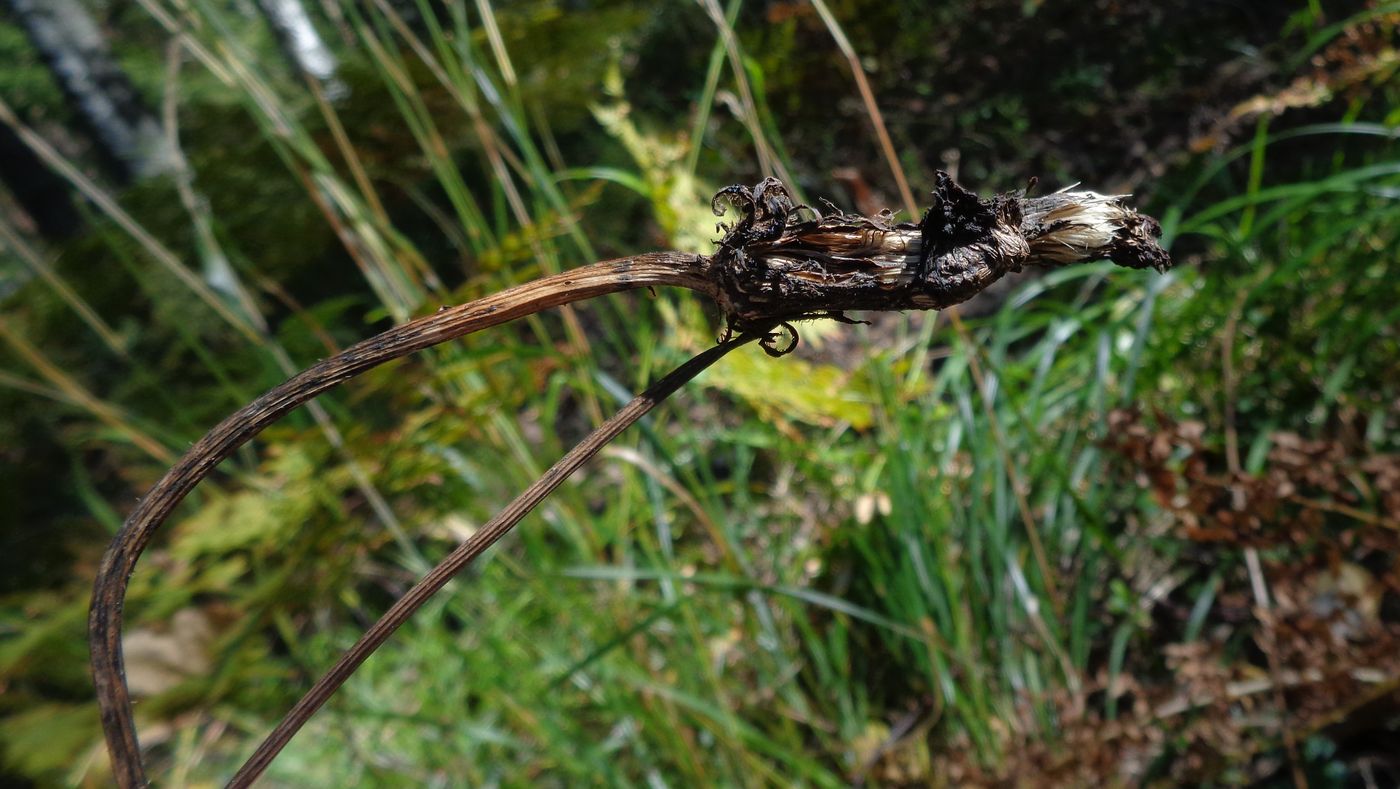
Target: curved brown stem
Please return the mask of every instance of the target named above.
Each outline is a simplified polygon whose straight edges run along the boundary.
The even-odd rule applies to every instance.
[[[730,351],[762,335],[747,334],[707,349],[670,373],[632,400],[566,454],[499,513],[473,534],[391,606],[288,712],[280,723],[264,740],[229,782],[228,789],[237,789],[251,785],[302,726],[373,652],[379,648],[395,631],[453,577],[512,528],[559,485],[601,449],[680,387]]]
[[[1004,275],[1028,265],[1053,267],[1106,258],[1126,267],[1167,269],[1172,261],[1156,241],[1160,227],[1115,197],[1084,191],[1061,191],[1040,198],[1010,193],[982,199],[939,172],[931,208],[920,223],[891,223],[888,216],[866,217],[842,214],[810,219],[774,178],[753,187],[730,186],[715,196],[741,209],[713,257],[665,251],[603,262],[540,279],[397,327],[314,365],[231,415],[196,444],[141,501],[103,557],[94,590],[89,622],[94,683],[116,778],[122,788],[146,784],[124,673],[120,639],[123,601],[134,565],[154,533],[188,492],[226,457],[284,414],[332,387],[391,359],[555,306],[633,288],[672,284],[702,292],[716,299],[730,326],[765,339],[765,351],[782,355],[768,329],[797,319],[840,318],[844,310],[944,309],[972,297]],[[382,620],[289,715],[234,780],[236,786],[253,779],[305,719],[402,620]],[[559,465],[518,500],[495,521],[493,541],[536,503],[532,491],[549,492],[562,478]],[[423,581],[428,596],[456,569],[474,556],[467,543]],[[704,366],[734,346],[726,343],[694,360]],[[582,445],[560,462],[580,463],[593,451]],[[390,610],[404,616],[422,602],[414,596]],[[626,427],[628,409],[599,430]],[[654,406],[646,394],[627,408]]]
[[[137,560],[161,524],[193,488],[225,458],[279,418],[323,392],[375,366],[440,343],[560,305],[635,288],[665,285],[686,287],[714,295],[714,286],[702,275],[707,259],[697,255],[663,252],[605,261],[540,279],[412,321],[357,344],[318,363],[271,390],[221,422],[189,450],[142,499],[104,554],[95,583],[89,618],[89,637],[94,684],[116,781],[122,788],[147,785],[124,670],[121,642],[122,614],[127,586]]]

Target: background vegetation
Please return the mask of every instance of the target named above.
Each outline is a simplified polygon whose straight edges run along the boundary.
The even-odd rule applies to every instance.
[[[395,637],[273,764],[268,785],[1242,784],[1383,785],[1400,782],[1400,398],[1400,81],[1396,80],[1400,4],[1373,2],[784,2],[325,0],[305,3],[335,65],[317,77],[296,67],[256,4],[239,0],[93,0],[84,4],[180,158],[153,175],[132,177],[107,161],[12,13],[0,19],[0,116],[54,181],[71,219],[48,225],[17,196],[33,179],[0,192],[0,781],[104,785],[107,768],[85,663],[84,616],[95,561],[133,501],[207,427],[295,369],[395,322],[573,265],[651,248],[711,249],[715,188],[778,173],[810,198],[870,212],[903,206],[896,170],[920,193],[940,167],[983,192],[1080,181],[1163,217],[1178,269],[1167,276],[1090,266],[1020,280],[967,308],[959,324],[936,315],[872,316],[870,326],[804,326],[800,353],[776,361],[751,348],[732,355],[615,445]],[[162,785],[208,785],[225,778],[307,684],[407,585],[625,398],[714,338],[714,311],[684,293],[662,292],[604,299],[456,342],[357,379],[270,430],[197,491],[138,569],[129,606],[127,659],[151,767]]]

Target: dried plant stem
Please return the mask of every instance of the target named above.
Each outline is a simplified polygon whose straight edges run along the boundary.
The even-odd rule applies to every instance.
[[[455,338],[554,307],[628,289],[666,285],[688,288],[708,295],[720,306],[730,328],[744,335],[701,354],[624,408],[416,586],[299,702],[233,780],[240,787],[255,779],[295,732],[362,661],[458,570],[503,534],[585,460],[682,383],[739,344],[756,339],[771,355],[782,355],[796,345],[778,349],[769,330],[788,321],[843,317],[846,310],[945,309],[972,297],[999,278],[1026,265],[1056,267],[1105,258],[1129,268],[1168,268],[1171,260],[1156,242],[1158,224],[1127,207],[1119,197],[1067,190],[1036,198],[1017,193],[980,198],[939,172],[932,207],[918,223],[840,213],[825,216],[793,202],[785,185],[770,177],[753,188],[731,185],[716,195],[714,206],[726,200],[741,213],[712,256],[659,252],[602,262],[546,277],[398,326],[313,365],[228,417],[191,448],[136,507],[102,559],[94,589],[88,628],[95,687],[117,783],[124,788],[146,785],[123,666],[121,634],[123,600],[136,562],[159,526],[192,489],[225,458],[280,417],[332,387],[380,364]]]
[[[759,334],[747,334],[707,349],[670,373],[631,401],[573,448],[499,513],[473,534],[396,602],[291,709],[228,783],[230,789],[249,786],[264,770],[301,727],[372,653],[454,576],[511,529],[556,488],[601,449],[680,387],[730,351],[757,338]]]
[[[157,529],[197,483],[210,474],[219,463],[277,419],[321,393],[369,369],[410,353],[559,305],[640,287],[674,285],[712,292],[712,285],[698,274],[703,257],[678,253],[656,253],[598,263],[537,280],[398,326],[320,362],[264,394],[220,423],[184,455],[140,502],[104,556],[98,572],[89,619],[89,636],[96,694],[118,784],[126,788],[146,785],[124,671],[121,644],[122,607],[129,579],[139,557]]]

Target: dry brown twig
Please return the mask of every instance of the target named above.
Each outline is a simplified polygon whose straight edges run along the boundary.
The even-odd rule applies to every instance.
[[[142,499],[104,555],[94,587],[89,626],[94,682],[116,780],[122,788],[147,785],[121,657],[123,597],[137,560],[161,524],[192,489],[225,458],[283,415],[336,385],[390,360],[543,310],[614,292],[665,285],[689,288],[714,298],[726,319],[725,339],[667,376],[617,413],[430,573],[388,611],[298,703],[235,776],[230,786],[251,784],[295,732],[374,649],[458,571],[513,527],[530,509],[607,442],[723,354],[755,338],[771,356],[789,352],[798,340],[790,322],[820,318],[844,319],[848,310],[943,309],[967,300],[1006,274],[1029,266],[1056,267],[1105,258],[1125,267],[1167,269],[1172,262],[1156,241],[1158,224],[1126,206],[1122,197],[1067,190],[1036,198],[1015,192],[982,199],[939,172],[932,206],[920,222],[895,223],[888,212],[872,217],[795,205],[783,183],[769,177],[755,187],[731,186],[716,194],[713,206],[719,215],[726,201],[740,211],[712,256],[663,251],[601,262],[543,278],[409,322],[353,346],[306,369],[225,419],[190,449]],[[792,341],[780,347],[778,326],[788,328]]]

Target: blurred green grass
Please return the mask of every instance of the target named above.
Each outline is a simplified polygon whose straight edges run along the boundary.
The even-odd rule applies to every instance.
[[[1218,444],[1233,432],[1254,471],[1277,429],[1322,436],[1362,423],[1367,451],[1397,451],[1396,229],[1400,223],[1394,67],[1383,62],[1365,79],[1212,152],[1161,158],[1138,203],[1163,219],[1181,267],[1164,277],[1092,265],[1021,281],[1002,304],[956,331],[931,316],[878,318],[870,327],[809,328],[801,356],[772,361],[750,348],[718,365],[611,448],[409,624],[367,664],[271,767],[270,785],[816,785],[924,783],[1014,770],[1026,739],[1053,743],[1072,714],[1120,715],[1115,677],[1160,678],[1163,643],[1195,638],[1225,587],[1248,589],[1240,547],[1222,546],[1207,565],[1180,560],[1194,549],[1104,447],[1108,411],[1126,406],[1204,422]],[[203,429],[293,370],[390,322],[614,253],[657,247],[707,248],[713,188],[781,169],[813,196],[831,193],[832,169],[858,150],[864,180],[892,197],[891,177],[869,131],[844,139],[783,112],[808,72],[845,128],[870,122],[852,83],[818,80],[841,59],[829,37],[823,65],[787,72],[781,57],[816,58],[798,43],[830,32],[811,15],[619,3],[576,14],[547,1],[509,7],[345,2],[326,24],[349,94],[335,99],[283,67],[266,27],[231,4],[142,0],[119,17],[125,65],[177,103],[190,182],[145,182],[116,195],[97,181],[86,186],[87,233],[32,257],[55,274],[31,280],[6,303],[3,439],[10,556],[0,608],[0,719],[6,769],[42,783],[102,783],[105,771],[82,643],[87,578],[127,506]],[[153,768],[165,784],[208,783],[228,775],[291,701],[415,577],[633,392],[713,339],[713,317],[689,295],[668,292],[609,298],[460,341],[365,376],[270,430],[193,496],[136,573],[127,632],[146,648],[127,658],[153,688],[138,708]],[[1055,150],[1045,119],[1000,87],[956,117],[981,188],[1018,187],[1037,162],[1048,179],[1093,153],[997,161],[1008,143]],[[868,56],[911,184],[929,183],[932,160],[880,63],[938,63],[906,41]],[[1270,35],[1300,63],[1353,29],[1303,2]],[[186,59],[177,74],[137,43],[184,36]],[[1057,90],[1094,91],[1105,74],[1079,63]],[[1192,628],[1157,621],[1163,594],[1192,610]],[[680,84],[683,115],[659,113],[657,93]],[[653,72],[657,50],[685,34],[672,68]],[[1025,24],[1064,18],[1025,3]],[[855,5],[832,4],[837,20],[861,20]],[[1279,756],[1280,739],[1262,733],[1259,752]],[[1101,158],[1099,176],[1130,179]],[[55,97],[20,85],[35,104]]]

